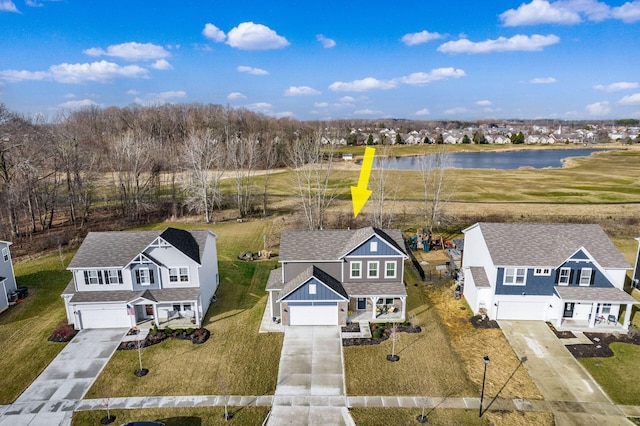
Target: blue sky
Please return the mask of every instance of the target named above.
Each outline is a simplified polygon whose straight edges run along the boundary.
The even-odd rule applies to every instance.
[[[213,103],[246,108],[272,116],[311,119],[388,117],[414,119],[544,118],[575,119],[640,118],[640,0],[618,1],[577,0],[479,1],[336,1],[312,2],[290,1],[163,1],[0,0],[0,101],[12,110],[51,118],[60,112],[95,104],[100,107],[173,103]]]

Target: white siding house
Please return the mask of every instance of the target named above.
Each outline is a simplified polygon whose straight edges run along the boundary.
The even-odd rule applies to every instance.
[[[1,312],[7,309],[9,305],[9,295],[13,293],[17,290],[17,286],[15,278],[10,249],[11,242],[4,241],[0,241],[0,312]]]

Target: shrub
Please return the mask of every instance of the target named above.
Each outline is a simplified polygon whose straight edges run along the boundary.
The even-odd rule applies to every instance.
[[[174,333],[180,335],[178,334],[182,334],[184,331],[184,330],[180,328],[181,329],[178,329],[174,330]]]
[[[381,338],[382,336],[382,329],[375,329],[372,334],[373,338]]]
[[[204,329],[202,328],[196,329],[194,333],[195,337],[199,337],[203,335],[204,333]]]
[[[194,333],[194,329],[192,328],[188,328],[186,331],[187,334],[190,335]]]
[[[156,336],[158,332],[158,328],[156,324],[154,323],[153,327],[151,331],[151,334],[154,336]]]
[[[170,335],[171,334],[173,333],[173,329],[170,327],[166,327],[165,329],[165,333]]]

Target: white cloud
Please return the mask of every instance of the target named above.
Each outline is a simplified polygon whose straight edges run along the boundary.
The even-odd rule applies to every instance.
[[[103,82],[109,82],[117,78],[145,78],[149,75],[146,69],[136,65],[124,66],[109,62],[103,60],[99,62],[70,64],[66,63],[51,66],[47,71],[5,70],[0,72],[0,78],[6,81],[15,82],[29,80],[50,80],[62,83],[79,83],[87,81]]]
[[[558,81],[553,77],[537,77],[539,78],[534,78],[529,81],[529,83],[534,84],[550,84],[555,83]]]
[[[330,90],[335,91],[348,91],[359,92],[377,89],[386,90],[396,87],[397,84],[393,81],[385,81],[376,79],[371,77],[366,78],[349,82],[343,82],[339,81],[332,83],[329,87]]]
[[[442,112],[446,115],[455,115],[464,113],[468,112],[468,109],[465,107],[457,107],[449,109],[448,109]]]
[[[628,90],[635,89],[639,87],[639,83],[635,82],[617,82],[607,85],[598,85],[594,86],[595,89],[600,91],[607,92],[611,92]]]
[[[640,93],[636,93],[634,94],[625,96],[621,99],[620,99],[618,103],[624,105],[640,105]]]
[[[140,91],[133,89],[131,89],[125,92],[127,95],[131,95],[135,96],[140,94]]]
[[[329,103],[327,102],[316,102],[315,104],[314,102],[314,107],[319,108],[325,108],[329,107]]]
[[[600,101],[602,102],[598,102],[591,104],[587,105],[585,108],[587,112],[591,115],[597,116],[604,115],[608,114],[611,110],[610,105],[609,107],[609,102],[605,101]]]
[[[449,78],[458,78],[463,77],[467,74],[461,69],[454,69],[452,66],[447,68],[440,68],[434,69],[427,73],[421,72],[413,73],[407,76],[397,78],[394,81],[399,83],[411,85],[423,85],[431,82]]]
[[[401,40],[404,44],[408,46],[412,46],[426,43],[433,40],[441,39],[443,36],[436,32],[430,32],[426,30],[422,30],[424,31],[413,33],[409,33],[404,35]]]
[[[344,96],[339,99],[340,102],[354,102],[356,99],[351,96]]]
[[[252,22],[243,22],[228,32],[227,39],[227,44],[232,47],[244,50],[261,50],[278,49],[286,47],[290,44],[287,40],[268,27],[261,24],[256,24]]]
[[[378,89],[385,90],[396,88],[399,84],[416,85],[424,85],[434,81],[450,78],[460,78],[467,74],[462,70],[449,67],[447,68],[440,68],[434,69],[429,72],[417,72],[409,75],[396,78],[389,80],[380,80],[370,77],[359,80],[355,80],[350,82],[334,82],[328,87],[333,91],[348,91],[359,92]]]
[[[481,100],[476,102],[476,105],[481,106],[488,107],[492,105],[492,102],[488,100]]]
[[[281,112],[276,112],[269,114],[277,118],[281,118],[294,117],[295,115],[293,112],[289,111],[285,111]]]
[[[291,86],[284,92],[284,96],[306,96],[317,95],[321,94],[321,92],[308,86]]]
[[[529,3],[522,4],[516,9],[510,9],[498,15],[505,26],[517,26],[547,24],[573,25],[586,21],[600,22],[606,19],[617,19],[627,23],[632,23],[640,21],[640,1],[636,0],[627,2],[618,7],[611,7],[606,3],[595,0],[560,0],[556,1],[542,0],[533,0]]]
[[[239,72],[246,73],[254,75],[267,75],[270,73],[269,72],[263,69],[251,67],[249,66],[239,66],[235,69]]]
[[[359,115],[380,115],[385,114],[381,111],[377,110],[365,109],[361,109],[363,110],[358,110],[354,111],[354,114]]]
[[[273,105],[269,103],[265,102],[257,102],[259,103],[255,103],[247,105],[246,106],[247,109],[257,112],[265,113],[271,113],[273,108]]]
[[[15,5],[12,0],[0,0],[0,12],[7,12],[20,13]]]
[[[153,105],[169,103],[173,100],[178,99],[183,99],[187,95],[185,91],[165,91],[167,92],[154,93],[150,93],[146,95],[142,98],[139,97],[135,99],[135,102],[139,104],[148,104]]]
[[[222,42],[226,40],[226,36],[224,32],[214,25],[210,23],[206,23],[202,33],[204,36],[216,42]]]
[[[158,70],[169,70],[173,69],[173,66],[165,59],[159,59],[152,64],[151,67]]]
[[[74,100],[65,102],[58,105],[59,107],[67,109],[78,109],[87,107],[92,106],[99,106],[99,104],[89,99],[85,99],[81,100]]]
[[[227,97],[228,100],[233,100],[246,99],[246,96],[243,94],[239,92],[231,92]]]
[[[424,108],[420,110],[419,110],[414,113],[414,115],[419,116],[425,116],[430,114],[430,110],[428,108]]]
[[[611,13],[612,17],[621,20],[626,23],[634,23],[640,21],[640,1],[636,0],[634,1],[625,3],[621,6],[612,8]]]
[[[336,42],[332,39],[328,38],[321,34],[317,34],[319,35],[316,35],[316,39],[322,44],[324,48],[332,48],[336,46]]]
[[[480,42],[473,42],[467,39],[462,39],[447,42],[439,46],[437,50],[446,53],[464,53],[473,54],[499,52],[524,51],[541,51],[545,47],[558,43],[561,39],[557,36],[552,34],[546,36],[535,34],[530,36],[526,35],[516,35],[509,38],[501,37]]]
[[[150,43],[145,43],[129,42],[116,45],[110,45],[105,51],[104,49],[95,47],[84,50],[83,53],[93,57],[102,56],[115,57],[130,61],[141,61],[163,59],[171,56],[169,52],[164,47]]]

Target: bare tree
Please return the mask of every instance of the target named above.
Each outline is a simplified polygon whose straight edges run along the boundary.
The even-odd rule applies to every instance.
[[[325,223],[325,214],[331,203],[337,195],[336,191],[330,187],[330,177],[333,161],[333,154],[336,148],[332,143],[322,145],[323,134],[317,130],[312,136],[301,138],[295,141],[290,152],[290,162],[294,170],[294,187],[300,198],[301,204],[309,229],[322,229]]]
[[[241,217],[244,217],[251,213],[253,206],[253,200],[254,184],[253,179],[258,161],[258,150],[260,142],[257,137],[251,135],[244,138],[240,133],[227,138],[226,150],[227,156],[227,166],[231,169],[236,188],[235,195],[237,208]]]
[[[373,226],[380,228],[390,227],[394,217],[394,206],[396,195],[398,191],[398,181],[393,179],[389,172],[388,167],[390,149],[387,147],[378,147],[376,158],[376,166],[372,172],[370,182],[370,188],[372,192],[370,199],[373,210]]]
[[[214,206],[220,202],[220,195],[219,183],[222,176],[224,154],[221,142],[212,135],[210,130],[202,132],[192,133],[187,138],[183,155],[185,172],[189,174],[184,186],[188,195],[187,204],[191,210],[204,214],[206,223],[211,223]]]
[[[267,216],[268,198],[268,189],[271,175],[279,160],[279,148],[280,142],[278,136],[265,140],[262,149],[262,167],[264,168],[263,183],[262,212],[263,216]]]
[[[439,147],[435,153],[422,157],[420,170],[423,186],[423,202],[424,200],[423,212],[427,227],[432,234],[434,226],[439,225],[443,206],[449,198],[451,191],[450,181],[447,177],[447,170],[450,166],[451,161],[450,156],[444,147]]]

